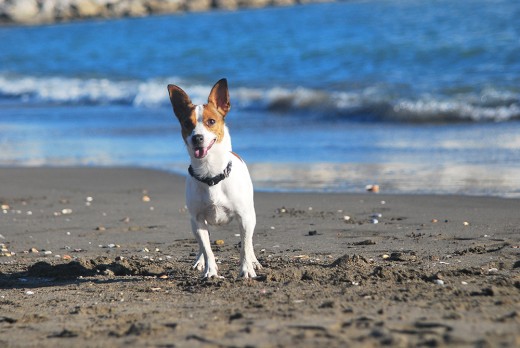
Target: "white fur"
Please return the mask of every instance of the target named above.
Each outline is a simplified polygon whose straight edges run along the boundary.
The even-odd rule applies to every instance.
[[[241,238],[240,269],[240,276],[245,278],[256,277],[255,269],[262,269],[254,253],[252,239],[256,222],[256,217],[253,196],[253,185],[246,164],[231,152],[231,139],[226,126],[222,141],[213,145],[206,156],[200,159],[195,158],[191,138],[197,134],[202,134],[204,138],[204,146],[208,146],[216,136],[205,127],[202,122],[202,114],[203,106],[197,104],[196,108],[197,118],[197,125],[191,134],[185,139],[191,159],[191,165],[196,175],[213,177],[223,172],[230,160],[233,164],[229,177],[214,186],[209,186],[189,176],[186,185],[186,196],[187,206],[191,216],[192,230],[199,244],[199,252],[194,267],[204,271],[204,277],[218,277],[218,269],[210,243],[208,225],[221,225],[229,223],[235,217],[239,225]]]

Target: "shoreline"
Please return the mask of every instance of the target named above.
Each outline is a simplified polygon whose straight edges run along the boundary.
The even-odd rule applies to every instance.
[[[164,1],[148,0],[103,0],[99,1],[87,0],[69,0],[41,2],[37,0],[13,1],[0,0],[0,25],[32,25],[51,24],[93,19],[113,19],[129,17],[143,17],[155,15],[178,14],[193,12],[204,12],[217,10],[232,11],[243,9],[255,9],[271,7],[293,6],[314,3],[330,2],[335,0],[194,0],[168,0]]]
[[[256,192],[287,194],[297,193],[320,194],[368,194],[367,187],[377,185],[379,190],[378,194],[394,195],[431,196],[491,197],[509,199],[520,199],[519,179],[520,168],[504,167],[500,171],[494,170],[489,166],[475,165],[452,165],[429,167],[420,164],[400,163],[346,163],[320,162],[313,163],[263,162],[247,162]],[[184,178],[187,174],[187,164],[174,162],[167,166],[159,166],[148,163],[138,166],[131,163],[125,164],[31,163],[33,164],[11,163],[0,164],[0,169],[65,169],[69,168],[86,169],[92,168],[107,169],[118,169],[129,168],[156,171]]]
[[[199,272],[191,269],[197,247],[189,229],[189,218],[184,205],[184,178],[157,170],[134,168],[0,168],[0,210],[2,255],[0,259],[0,343],[10,347],[33,346],[49,347],[64,344],[100,346],[146,345],[213,346],[314,346],[318,345],[415,346],[421,345],[452,346],[514,346],[520,343],[518,324],[520,309],[520,232],[520,199],[463,196],[314,193],[255,193],[257,223],[254,239],[255,253],[264,267],[255,281],[238,280],[237,222],[211,231],[211,241],[222,240],[225,244],[213,245],[223,279],[202,280]]]

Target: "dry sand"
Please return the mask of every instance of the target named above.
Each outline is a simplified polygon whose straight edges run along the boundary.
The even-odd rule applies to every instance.
[[[199,272],[191,269],[197,248],[189,230],[189,218],[184,206],[184,179],[167,173],[134,168],[102,169],[97,168],[37,169],[0,168],[0,202],[4,205],[0,214],[0,243],[4,244],[0,264],[0,347],[118,347],[188,347],[389,346],[520,346],[520,200],[478,197],[365,194],[314,194],[256,193],[258,222],[254,240],[257,255],[264,267],[256,280],[238,280],[237,223],[211,233],[212,240],[224,240],[224,245],[214,246],[223,279],[201,280]],[[372,214],[381,214],[378,225],[371,222]]]

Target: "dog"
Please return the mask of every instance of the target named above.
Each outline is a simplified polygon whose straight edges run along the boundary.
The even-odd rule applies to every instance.
[[[206,105],[194,105],[187,94],[179,87],[171,84],[167,86],[174,113],[180,122],[182,136],[191,160],[186,183],[186,204],[191,217],[192,231],[199,244],[199,251],[193,268],[203,271],[205,278],[219,277],[217,265],[210,244],[208,225],[215,226],[227,224],[234,218],[238,221],[241,241],[240,262],[240,277],[253,279],[257,276],[255,271],[262,268],[254,253],[253,244],[253,235],[256,223],[252,182],[245,162],[232,151],[231,140],[225,119],[231,107],[227,79],[221,79],[211,89]]]

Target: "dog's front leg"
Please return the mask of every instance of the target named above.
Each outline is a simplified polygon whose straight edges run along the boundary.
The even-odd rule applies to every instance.
[[[214,277],[218,277],[218,269],[213,252],[212,253],[209,236],[209,232],[207,228],[207,224],[204,222],[199,222],[192,218],[192,229],[193,233],[199,244],[199,252],[194,268],[202,270],[202,264],[204,264],[204,277],[207,278]]]
[[[240,217],[239,220],[241,239],[240,271],[240,276],[246,278],[253,278],[257,276],[255,270],[256,269],[261,269],[262,267],[256,257],[254,253],[253,242],[253,236],[254,230],[256,223],[256,218],[253,213],[253,216],[245,217]]]
[[[194,262],[193,268],[199,270],[199,271],[203,271],[205,268],[205,259],[203,251],[203,248],[201,244],[201,241],[198,241],[199,246],[199,250],[197,254],[195,264]]]

